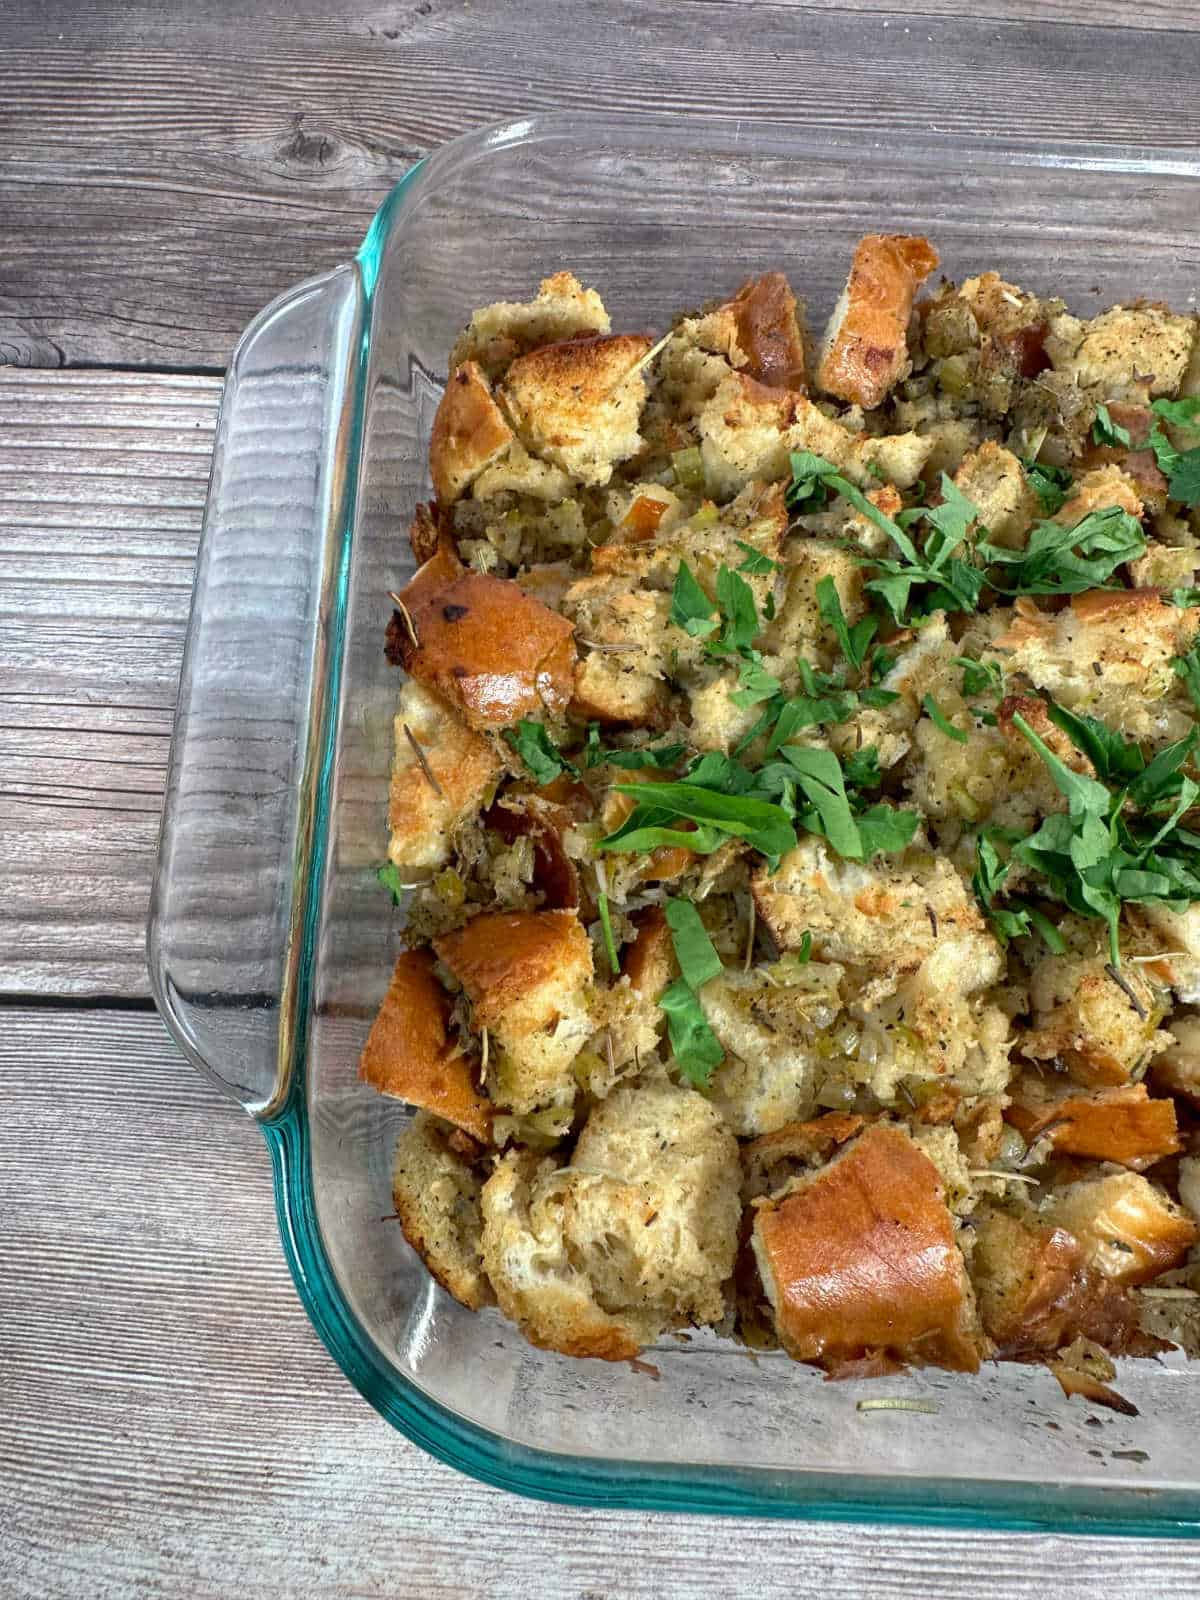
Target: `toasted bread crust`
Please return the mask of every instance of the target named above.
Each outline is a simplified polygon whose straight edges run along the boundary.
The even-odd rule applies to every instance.
[[[908,321],[917,289],[938,265],[938,255],[926,238],[896,235],[866,235],[857,245],[846,289],[825,333],[817,375],[819,386],[828,393],[868,409],[880,405],[904,371],[907,357],[906,337]]]
[[[797,1360],[838,1364],[880,1351],[917,1364],[933,1363],[959,1371],[978,1371],[982,1344],[974,1328],[973,1301],[936,1168],[907,1135],[894,1126],[871,1125],[817,1174],[799,1181],[784,1197],[759,1207],[754,1226],[754,1247],[783,1347]]]
[[[426,949],[405,952],[398,958],[389,988],[360,1057],[359,1076],[384,1094],[401,1098],[454,1124],[482,1143],[490,1141],[492,1108],[475,1087],[469,1063],[450,1031],[450,1000],[435,976],[433,955]]]
[[[416,574],[403,593],[418,643],[404,629],[398,640],[403,667],[459,708],[471,728],[484,729],[507,726],[525,717],[560,714],[567,706],[574,684],[575,651],[572,625],[511,581],[469,572],[449,577],[447,561],[440,552]]]
[[[465,987],[473,1002],[475,1020],[478,1026],[494,1026],[517,1004],[547,982],[569,975],[589,976],[591,969],[590,944],[574,910],[485,914],[475,918],[464,927],[435,941],[436,952]]]
[[[484,1271],[481,1249],[482,1222],[480,1200],[484,1179],[476,1160],[481,1153],[464,1134],[455,1132],[428,1113],[421,1110],[397,1142],[392,1179],[393,1202],[405,1238],[437,1282],[458,1301],[474,1311],[496,1300]]]
[[[1181,1150],[1174,1102],[1168,1099],[1150,1099],[1144,1082],[1097,1090],[1089,1094],[1069,1093],[1052,1097],[1037,1093],[1041,1080],[1026,1078],[1011,1086],[1012,1100],[1005,1117],[1030,1143],[1048,1130],[1054,1149],[1061,1154],[1117,1163],[1138,1171]]]
[[[453,371],[435,414],[430,441],[430,471],[439,505],[448,506],[461,496],[479,474],[510,447],[514,436],[493,396],[483,371],[471,360]]]

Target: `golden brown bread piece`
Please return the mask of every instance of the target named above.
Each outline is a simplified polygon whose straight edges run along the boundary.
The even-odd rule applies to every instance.
[[[1045,1208],[1046,1216],[1075,1235],[1089,1264],[1118,1283],[1142,1284],[1181,1264],[1200,1234],[1195,1222],[1162,1191],[1136,1172],[1123,1171],[1081,1179],[1055,1194]]]
[[[570,1065],[592,1031],[587,994],[592,975],[592,946],[575,910],[546,911],[484,914],[433,943],[438,955],[462,985],[472,1003],[472,1026],[491,1029],[498,1047],[489,1064],[489,1086],[492,1100],[521,1115],[546,1104],[568,1105],[576,1092]]]
[[[402,686],[394,728],[394,752],[389,792],[389,860],[407,877],[418,880],[449,860],[456,830],[486,801],[502,771],[501,761],[487,739],[472,731],[450,707],[413,678]]]
[[[1138,1171],[1181,1150],[1174,1102],[1169,1099],[1151,1099],[1143,1082],[1083,1093],[1046,1083],[1035,1074],[1025,1073],[1008,1087],[1012,1099],[1005,1118],[1031,1143],[1047,1131],[1056,1153],[1100,1161],[1111,1161]]]
[[[824,391],[869,410],[881,404],[907,367],[907,326],[916,292],[938,263],[938,255],[926,238],[897,235],[867,235],[858,242],[845,289],[825,331],[817,373],[818,384]]]
[[[507,370],[502,387],[505,403],[524,444],[536,455],[560,467],[587,485],[606,484],[616,463],[634,454],[641,444],[637,426],[647,387],[638,365],[653,345],[649,336],[624,334],[578,338],[543,346],[515,359]]]
[[[446,555],[441,551],[417,573],[401,594],[416,636],[416,645],[406,627],[397,627],[395,640],[403,667],[459,709],[469,725],[478,730],[503,727],[526,717],[561,714],[570,699],[574,681],[575,650],[572,625],[525,592],[516,582],[460,570],[456,577]]]
[[[485,1273],[481,1249],[482,1220],[479,1202],[486,1175],[482,1150],[467,1135],[421,1110],[398,1139],[392,1175],[393,1200],[404,1236],[439,1284],[456,1299],[474,1311],[496,1300]]]
[[[936,1168],[906,1133],[896,1126],[880,1124],[869,1127],[815,1174],[799,1178],[783,1196],[758,1207],[752,1241],[782,1345],[795,1359],[833,1366],[879,1355],[918,1365],[933,1364],[960,1371],[977,1371],[984,1345],[976,1325],[973,1299]]]
[[[1133,1295],[1087,1265],[1083,1248],[1071,1233],[1030,1213],[1020,1217],[990,1204],[976,1213],[970,1268],[982,1325],[1002,1358],[1019,1358],[1054,1352],[1082,1334],[1116,1354],[1150,1355],[1163,1346],[1141,1331],[1139,1307]]]
[[[701,320],[706,325],[714,316],[728,321],[734,340],[733,364],[744,368],[752,378],[769,387],[805,392],[807,388],[805,345],[798,305],[786,276],[782,272],[774,271],[748,281],[730,300]]]
[[[476,362],[468,362],[457,368],[451,375],[436,412],[430,438],[430,471],[439,505],[447,507],[463,494],[477,476],[511,447],[514,436],[491,392],[487,379]]]
[[[1076,1082],[1092,1087],[1127,1085],[1136,1066],[1168,1044],[1168,1036],[1157,1028],[1162,991],[1150,980],[1146,968],[1127,964],[1120,987],[1110,974],[1107,950],[1096,947],[1047,956],[1034,967],[1030,988],[1033,1005],[1032,1025],[1019,1037],[1020,1051],[1028,1059],[1060,1062]]]
[[[362,1052],[359,1067],[360,1077],[384,1094],[400,1098],[460,1127],[483,1144],[490,1140],[492,1108],[474,1085],[470,1063],[450,1030],[450,999],[435,976],[433,956],[428,949],[405,951],[397,961],[388,990]]]
[[[483,1255],[502,1308],[536,1345],[572,1355],[626,1360],[668,1326],[682,1321],[715,1322],[724,1314],[723,1286],[733,1267],[739,1214],[737,1144],[703,1096],[658,1077],[618,1088],[589,1114],[568,1168],[518,1153],[499,1163],[483,1192]]]

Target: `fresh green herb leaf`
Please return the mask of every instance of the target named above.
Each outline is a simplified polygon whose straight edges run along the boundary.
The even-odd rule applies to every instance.
[[[1127,741],[1116,731],[1097,719],[1086,715],[1079,715],[1056,703],[1047,702],[1047,711],[1052,721],[1067,734],[1075,748],[1087,757],[1098,777],[1106,783],[1125,783],[1142,773],[1145,763],[1140,747],[1135,743]]]
[[[394,863],[388,862],[377,869],[377,878],[379,882],[391,895],[395,905],[400,905],[404,894],[409,886],[403,880],[398,869]]]
[[[694,990],[698,990],[707,982],[721,973],[723,966],[695,906],[690,901],[669,897],[664,903],[665,915],[671,931],[676,958],[685,981]]]
[[[1012,722],[1039,755],[1049,771],[1053,781],[1067,799],[1072,817],[1094,816],[1102,818],[1107,816],[1110,803],[1110,794],[1103,784],[1076,772],[1065,764],[1039,737],[1020,714],[1015,713]]]
[[[871,678],[873,683],[879,683],[891,672],[899,658],[897,653],[881,645],[875,650],[871,664]]]
[[[880,802],[857,814],[855,820],[862,848],[862,859],[868,859],[878,853],[892,853],[905,849],[913,838],[920,823],[920,816],[915,812],[899,810],[884,802]]]
[[[900,555],[896,558],[875,557],[866,562],[881,574],[868,582],[865,589],[883,599],[896,621],[923,620],[938,610],[975,610],[982,587],[984,574],[972,563],[953,554],[964,543],[970,523],[978,517],[978,510],[943,472],[941,480],[942,504],[893,521],[827,460],[810,452],[793,452],[790,458],[793,477],[787,495],[788,503],[799,510],[822,503],[828,491],[838,494],[888,535]],[[923,516],[931,525],[923,553],[910,538],[905,527]],[[915,585],[923,591],[917,598],[911,618],[907,617]]]
[[[1200,605],[1200,588],[1191,587],[1189,588],[1177,588],[1164,593],[1162,597],[1165,602],[1182,609],[1187,609]]]
[[[724,1050],[704,1015],[699,999],[684,979],[674,981],[660,996],[658,1004],[667,1017],[668,1033],[674,1057],[684,1078],[698,1088],[707,1087],[713,1073],[724,1061]]]
[[[965,695],[992,694],[998,698],[1003,696],[1004,690],[1003,672],[998,662],[983,662],[967,657],[957,657],[953,663],[962,669],[962,690]]]
[[[806,965],[810,961],[813,941],[811,931],[806,930],[801,937],[799,944],[792,955],[796,963],[800,965]]]
[[[741,838],[771,861],[776,861],[796,845],[795,832],[786,812],[776,805],[752,796],[723,794],[693,782],[654,784],[649,795],[644,785],[614,785],[615,792],[631,794],[641,801],[620,828],[596,844],[596,850],[636,851],[648,849],[667,841],[704,854],[710,854],[727,838]],[[699,824],[696,833],[664,829],[663,823],[673,817],[687,819]]]
[[[741,687],[729,697],[734,705],[744,709],[748,708],[779,695],[781,687],[778,679],[768,672],[758,662],[742,662],[739,671],[739,682]]]
[[[967,744],[969,737],[968,733],[954,726],[937,704],[932,695],[927,693],[922,700],[922,707],[941,732],[958,743]]]
[[[587,741],[582,752],[585,767],[589,769],[606,763],[623,770],[640,770],[648,768],[662,770],[673,768],[686,753],[688,747],[683,744],[672,744],[659,747],[629,750],[604,747],[600,739],[598,724],[589,724]]]
[[[1154,400],[1149,408],[1158,417],[1169,424],[1185,431],[1200,433],[1200,396],[1190,396],[1175,400],[1162,398]]]
[[[613,975],[618,976],[620,969],[617,949],[613,933],[608,897],[602,890],[598,896],[597,905],[604,943]]]
[[[717,628],[717,608],[705,593],[686,561],[681,561],[673,587],[670,621],[693,637],[707,638]]]
[[[1052,517],[1064,504],[1075,480],[1069,470],[1034,460],[1023,460],[1022,464],[1028,483],[1036,494],[1046,517]]]
[[[1034,930],[1040,935],[1052,954],[1061,955],[1065,953],[1067,948],[1066,943],[1058,929],[1043,912],[1031,905],[1022,903],[1022,908]]]
[[[737,548],[745,553],[747,558],[736,570],[740,573],[752,575],[763,575],[780,570],[779,564],[768,557],[754,546],[741,540],[735,541]]]
[[[524,718],[513,728],[504,728],[504,738],[519,756],[536,783],[540,786],[548,784],[565,772],[575,777],[579,776],[578,770],[555,746],[544,723]]]
[[[1139,521],[1118,506],[1109,506],[1088,514],[1073,529],[1048,520],[1034,525],[1024,549],[1012,550],[981,539],[977,547],[985,562],[1004,570],[992,585],[1005,595],[1073,594],[1104,586],[1117,567],[1144,554],[1147,543]]]
[[[776,615],[776,606],[774,594],[769,592],[765,598],[763,608],[763,617],[766,622],[770,622],[774,620]]]
[[[1102,446],[1118,446],[1129,448],[1131,444],[1131,436],[1129,430],[1113,421],[1106,405],[1100,403],[1097,407],[1091,435],[1095,443]]]
[[[818,581],[815,590],[820,617],[832,629],[844,656],[854,671],[861,670],[878,628],[878,618],[873,615],[865,616],[851,628],[845,617],[834,579],[827,574]]]
[[[815,814],[811,820],[802,819],[810,830],[825,835],[836,852],[847,859],[863,859],[863,844],[853,817],[845,787],[841,765],[833,752],[785,744],[781,752],[796,774],[796,782]]]
[[[876,790],[882,785],[882,775],[877,746],[868,745],[860,748],[847,757],[843,764],[844,781],[848,791]]]
[[[1190,507],[1200,505],[1200,448],[1187,451],[1182,454],[1170,476],[1168,492],[1171,498]]]
[[[1173,475],[1183,458],[1184,452],[1179,451],[1167,436],[1159,422],[1155,420],[1149,432],[1147,441],[1154,454],[1158,468],[1168,479]]]
[[[1171,664],[1175,672],[1181,679],[1188,695],[1195,707],[1200,711],[1200,642],[1194,643],[1185,654],[1172,658]]]
[[[710,644],[709,649],[740,653],[750,650],[759,627],[756,603],[750,586],[736,573],[723,565],[718,569],[717,584],[717,599],[724,623],[719,644]]]

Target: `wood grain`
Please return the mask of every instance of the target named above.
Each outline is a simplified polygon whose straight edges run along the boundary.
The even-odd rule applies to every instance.
[[[1154,143],[1192,153],[1197,132],[1186,63],[1196,37],[1144,30],[1191,27],[1195,14],[1184,0],[1157,0],[1133,10],[1112,0],[1044,7],[1031,0],[989,0],[968,18],[924,14],[966,9],[950,0],[928,0],[915,17],[855,0],[854,6],[585,0],[571,7],[569,32],[556,0],[430,0],[422,5],[265,1],[246,12],[212,4],[184,10],[170,3],[92,7],[9,0],[0,34],[0,131],[7,143],[0,195],[0,363],[38,366],[99,365],[222,370],[241,327],[277,292],[352,255],[379,201],[421,152],[475,125],[552,107],[734,113],[748,124],[787,121],[822,131],[868,120],[884,142],[917,133]],[[1030,93],[1030,72],[1053,68],[1043,88]]]
[[[144,928],[195,551],[205,495],[220,382],[211,378],[80,374],[72,377],[11,370],[0,374],[0,951],[0,993],[146,996]]]
[[[1200,1583],[1197,1545],[908,1530],[904,1532],[573,1510],[516,1499],[468,1480],[410,1447],[357,1397],[313,1335],[286,1272],[275,1231],[267,1157],[256,1128],[186,1067],[153,1015],[0,1008],[0,1207],[6,1220],[0,1294],[4,1402],[0,1403],[0,1590],[6,1597],[302,1595],[316,1600],[373,1595],[415,1600],[711,1600],[752,1586],[755,1597],[803,1600],[1080,1600],[1117,1589],[1130,1600],[1190,1600]]]

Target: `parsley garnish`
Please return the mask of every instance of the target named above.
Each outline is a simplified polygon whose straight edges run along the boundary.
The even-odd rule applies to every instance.
[[[718,625],[716,607],[701,587],[687,563],[681,561],[673,587],[670,621],[693,637],[704,639],[713,633]]]
[[[968,733],[954,726],[941,709],[932,695],[927,693],[922,699],[922,708],[942,733],[956,742],[966,745],[969,737]]]
[[[962,668],[962,687],[964,695],[992,694],[1000,698],[1004,692],[1003,672],[998,662],[983,662],[967,657],[954,658],[953,664]]]
[[[1115,423],[1112,418],[1106,405],[1101,404],[1097,406],[1092,429],[1093,441],[1098,445],[1130,448],[1131,436],[1128,429]]]
[[[655,748],[628,750],[604,747],[601,742],[598,723],[591,723],[589,727],[587,740],[582,753],[585,767],[589,769],[606,764],[625,770],[640,770],[648,768],[662,770],[674,767],[689,748],[683,744],[671,744]]]
[[[854,672],[861,671],[873,640],[878,630],[878,618],[873,615],[864,616],[851,629],[845,617],[834,579],[827,574],[818,581],[815,590],[820,617],[833,631],[843,654]]]
[[[1200,711],[1200,640],[1193,643],[1185,654],[1172,658],[1171,664],[1175,672],[1182,680],[1185,688],[1195,707]]]
[[[1187,433],[1200,433],[1200,397],[1186,397],[1177,401],[1162,399],[1152,402],[1151,410],[1156,416],[1148,438],[1160,470],[1169,478],[1168,491],[1170,497],[1189,506],[1200,504],[1200,447],[1180,452],[1170,441],[1161,426],[1162,420]]]
[[[941,477],[942,504],[934,508],[921,507],[901,514],[901,521],[889,518],[826,460],[809,452],[793,452],[790,457],[793,477],[787,496],[788,504],[802,511],[822,502],[829,492],[837,493],[888,535],[900,556],[860,558],[879,573],[864,586],[883,600],[896,622],[925,620],[937,610],[974,611],[983,585],[983,574],[977,567],[954,553],[965,541],[970,524],[978,518],[978,508],[961,493],[945,472]],[[907,527],[923,518],[930,525],[921,551],[907,533]]]
[[[1069,470],[1034,460],[1021,460],[1028,483],[1036,494],[1046,517],[1051,517],[1063,506],[1074,483],[1073,476]]]
[[[696,1087],[706,1087],[713,1071],[724,1061],[724,1052],[704,1013],[696,992],[707,982],[722,973],[722,964],[696,909],[689,901],[667,898],[664,908],[681,974],[660,996],[659,1006],[667,1015],[671,1046],[682,1075]]]
[[[408,886],[401,877],[399,870],[394,863],[388,862],[377,869],[377,878],[379,882],[391,895],[395,905],[401,905],[402,897]]]
[[[543,787],[565,772],[576,778],[580,776],[577,767],[564,756],[553,743],[544,723],[524,718],[513,728],[503,729],[504,738],[519,756],[536,783]]]
[[[1121,784],[1115,788],[1074,771],[1055,755],[1019,714],[1013,723],[1035,749],[1068,802],[1068,813],[1047,816],[1034,835],[1015,844],[1011,857],[1037,872],[1057,897],[1078,914],[1108,923],[1111,963],[1119,968],[1118,924],[1122,902],[1160,904],[1178,912],[1200,897],[1200,837],[1177,827],[1180,819],[1200,795],[1200,786],[1179,770],[1194,754],[1200,728],[1163,750],[1147,765],[1139,748],[1106,728],[1102,738],[1093,719],[1078,719],[1056,706],[1050,713],[1085,753],[1096,751],[1099,769]]]
[[[756,776],[759,784],[779,794],[781,805],[793,807],[797,822],[808,831],[825,836],[834,850],[847,859],[864,860],[880,852],[892,852],[905,848],[915,833],[920,819],[915,812],[899,811],[882,802],[870,804],[862,789],[877,787],[881,779],[875,747],[862,749],[843,768],[834,752],[784,744],[779,753],[782,759],[769,764]],[[797,804],[796,791],[804,798]]]
[[[796,844],[796,834],[786,810],[762,798],[705,787],[697,781],[648,785],[614,785],[615,792],[633,795],[640,801],[620,828],[597,844],[597,850],[637,851],[654,849],[660,845],[682,846],[699,854],[710,854],[730,838],[743,839],[774,864]],[[695,833],[666,825],[679,818],[697,823]]]
[[[992,585],[1006,595],[1074,594],[1105,586],[1117,567],[1143,554],[1147,544],[1139,521],[1118,506],[1112,506],[1093,511],[1072,528],[1048,520],[1033,526],[1025,549],[1013,550],[981,540],[976,548],[987,563],[1002,568],[1007,587],[998,579]]]
[[[779,564],[768,557],[751,544],[737,539],[736,547],[745,553],[747,559],[738,567],[737,572],[758,576],[779,570]]]

